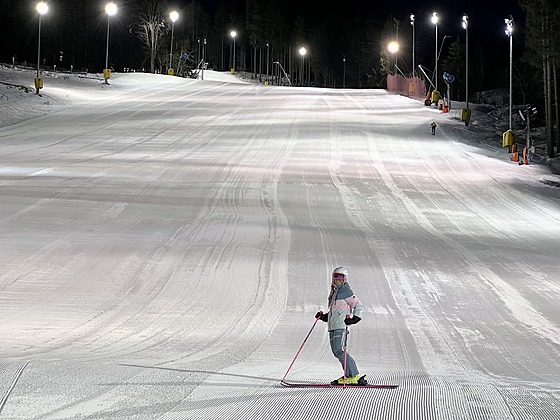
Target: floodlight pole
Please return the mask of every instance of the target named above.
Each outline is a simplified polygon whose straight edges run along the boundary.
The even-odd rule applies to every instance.
[[[510,15],[510,17],[505,19],[506,27],[505,33],[509,38],[510,43],[509,54],[510,61],[509,64],[509,130],[513,129],[512,128],[512,59],[513,47],[512,49],[513,41],[513,19]]]
[[[269,51],[270,47],[268,41],[266,44],[267,50],[266,67],[266,78],[267,84],[269,81],[269,59],[270,61],[269,55]]]
[[[466,94],[466,107],[468,110],[469,106],[469,45],[468,28],[469,24],[468,19],[468,18],[467,14],[463,15],[462,25],[466,32],[466,64],[466,85],[465,87],[466,91],[465,96]]]
[[[397,75],[398,67],[398,61],[399,41],[399,20],[395,18],[394,17],[394,21],[396,30],[396,40],[397,48],[394,54],[395,64],[395,76]]]
[[[412,67],[413,71],[412,75],[414,78],[415,72],[415,23],[415,15],[411,13],[410,18],[410,23],[412,26]]]
[[[347,87],[346,86],[345,79],[346,81],[346,61],[344,53],[343,55],[343,88]]]
[[[436,12],[433,12],[431,20],[432,20],[432,22],[435,26],[435,60],[434,79],[434,83],[435,89],[437,92],[438,88],[438,78],[437,74],[438,70],[437,71],[438,65],[438,24],[437,26],[438,20],[438,16]]]
[[[106,52],[106,60],[104,72],[104,83],[109,85],[108,80],[110,76],[110,70],[108,65],[109,49],[109,39],[110,17],[117,13],[117,7],[114,3],[110,2],[106,5],[105,9],[107,16],[107,29]]]
[[[172,31],[171,36],[170,51],[169,68],[170,69],[172,68],[172,64],[173,48],[174,27],[174,21],[172,21]]]
[[[35,83],[36,93],[38,95],[40,90],[43,86],[42,80],[40,77],[40,58],[41,36],[41,31],[42,15],[48,13],[48,5],[42,1],[36,4],[36,10],[39,14],[38,33],[38,41],[37,70],[37,74],[35,79]]]
[[[174,11],[173,10],[170,14],[170,18],[172,22],[171,42],[170,47],[170,54],[169,63],[168,74],[170,74],[174,75],[173,64],[173,49],[174,29],[174,25],[179,16],[178,12]]]
[[[302,58],[300,76],[300,86],[304,86],[305,84],[305,62],[306,48],[302,46],[299,50],[299,54],[300,54]]]
[[[235,53],[236,55],[235,46],[235,42],[237,34],[238,33],[234,30],[233,29],[230,33],[230,35],[233,39],[233,48],[232,65],[232,69],[231,67],[232,73],[235,73],[236,60]]]
[[[37,76],[35,77],[39,78],[40,74],[40,57],[41,37],[41,27],[42,15],[43,14],[39,13],[38,40],[38,49],[37,68]]]
[[[204,71],[206,64],[205,57],[206,49],[206,45],[207,41],[206,36],[203,41],[202,58],[202,64],[201,79],[204,80]]]

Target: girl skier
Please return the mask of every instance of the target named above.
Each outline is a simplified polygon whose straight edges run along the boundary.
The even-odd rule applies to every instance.
[[[338,358],[344,370],[346,366],[346,371],[343,376],[331,382],[332,385],[346,384],[351,385],[366,385],[365,375],[360,377],[358,369],[354,360],[345,350],[347,326],[355,324],[360,321],[363,307],[360,301],[353,293],[348,283],[348,271],[343,267],[337,267],[332,274],[331,290],[328,299],[329,310],[328,313],[319,312],[314,316],[328,323],[330,345],[333,355]]]

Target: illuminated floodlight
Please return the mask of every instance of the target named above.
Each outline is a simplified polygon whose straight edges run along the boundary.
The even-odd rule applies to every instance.
[[[398,42],[394,41],[393,41],[388,44],[388,51],[393,54],[397,53],[399,50],[399,46]]]
[[[462,20],[462,26],[464,30],[468,29],[468,17],[465,13],[465,15],[463,15]]]
[[[431,22],[435,25],[437,25],[437,24],[439,20],[438,14],[435,12],[434,11],[431,18]]]
[[[48,4],[42,1],[38,3],[37,2],[36,8],[37,12],[41,15],[43,15],[47,13],[48,11]]]
[[[513,20],[511,17],[509,18],[504,19],[506,25],[505,34],[509,37],[511,37],[513,32]]]
[[[112,16],[116,14],[117,12],[117,5],[111,2],[105,6],[105,13],[106,11],[107,15]]]
[[[179,15],[177,11],[172,11],[170,14],[170,18],[173,23],[177,21],[179,17]]]
[[[299,50],[299,53],[302,57],[306,55],[306,51],[307,52],[305,47],[302,46]]]

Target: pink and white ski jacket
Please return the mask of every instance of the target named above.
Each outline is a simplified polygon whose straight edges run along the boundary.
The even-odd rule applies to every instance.
[[[336,295],[332,300],[330,304],[328,320],[328,330],[330,331],[338,329],[345,329],[347,325],[343,322],[348,314],[350,317],[355,316],[362,317],[363,306],[358,298],[353,293],[348,283],[344,283],[335,291]]]

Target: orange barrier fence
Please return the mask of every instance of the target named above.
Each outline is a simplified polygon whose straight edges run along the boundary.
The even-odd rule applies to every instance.
[[[426,94],[426,87],[424,81],[418,77],[412,77],[406,78],[400,75],[387,75],[387,90],[391,92],[397,93],[406,96],[416,98],[424,98]]]

